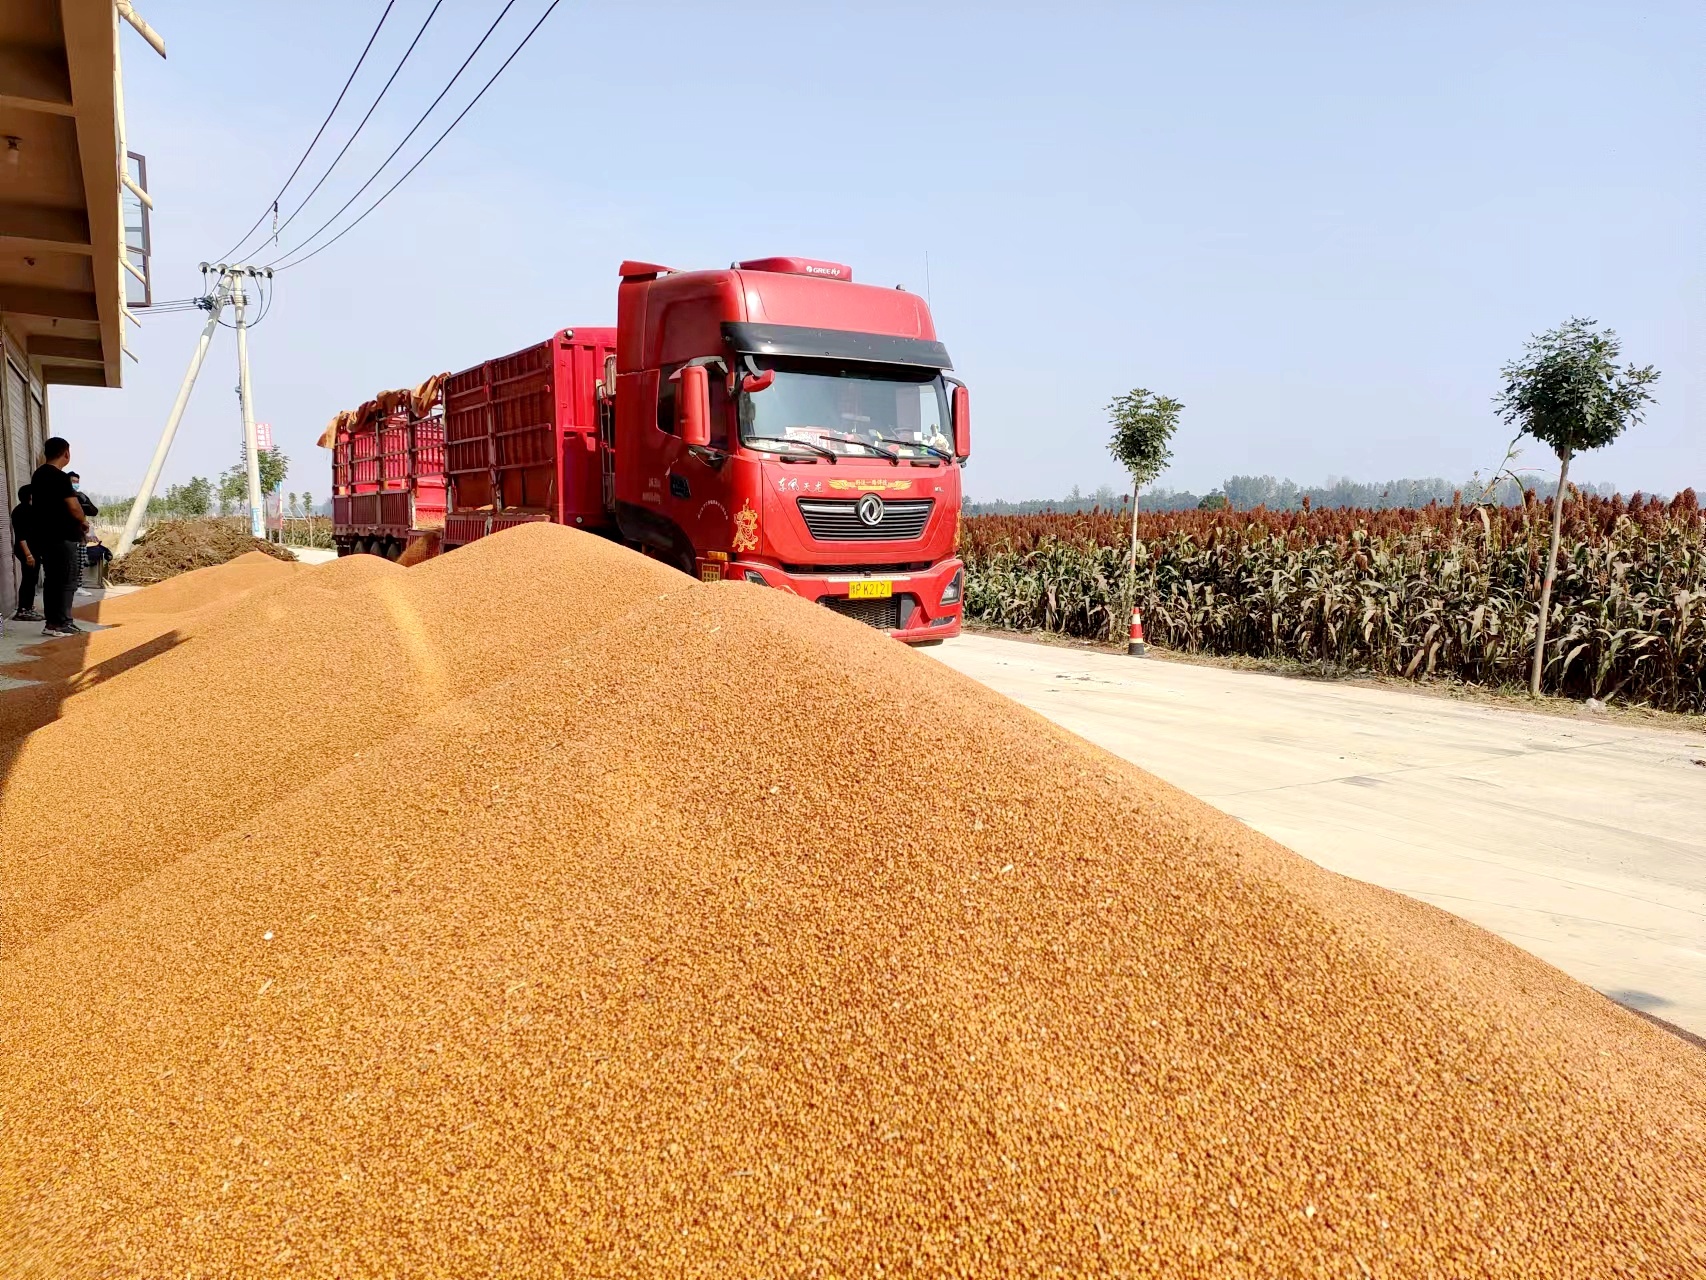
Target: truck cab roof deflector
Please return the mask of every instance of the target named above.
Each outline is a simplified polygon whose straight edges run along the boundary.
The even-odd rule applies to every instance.
[[[899,365],[947,370],[953,367],[944,345],[937,341],[855,331],[728,321],[722,324],[723,335],[734,351],[741,354],[839,359],[864,363]]]

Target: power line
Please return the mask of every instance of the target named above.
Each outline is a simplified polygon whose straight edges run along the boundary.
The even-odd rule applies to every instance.
[[[264,265],[273,266],[287,257],[301,252],[329,227],[379,178],[385,169],[421,127],[458,80],[513,6],[516,0],[507,0],[503,8],[450,80],[393,150],[354,194],[318,228],[290,250],[284,252]]]
[[[415,163],[372,204],[360,215],[329,241],[303,256],[294,258],[276,269],[281,271],[302,263],[318,255],[349,233],[379,207],[437,148],[484,95],[525,47],[561,1],[552,0],[544,12],[504,62],[473,98]]]
[[[269,212],[276,212],[278,202],[303,166],[333,117],[369,53],[396,0],[388,0],[387,4],[343,87],[313,138],[279,191],[235,245],[220,256],[228,261],[261,224]]]
[[[289,226],[312,199],[331,175],[360,134],[401,71],[444,1],[436,0],[416,34],[377,96],[349,138],[311,190],[298,204],[296,208],[273,233],[274,238]]]

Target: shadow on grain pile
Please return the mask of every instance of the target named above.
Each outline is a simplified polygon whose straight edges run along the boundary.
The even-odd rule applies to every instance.
[[[72,698],[182,643],[209,611],[217,615],[241,596],[263,584],[287,580],[297,565],[255,552],[216,567],[190,572],[154,587],[75,608],[76,618],[102,627],[71,638],[48,641],[22,649],[25,660],[0,667],[0,676],[26,682],[0,689],[0,797],[4,796],[13,764],[24,736],[61,717]],[[99,743],[86,744],[82,763],[72,776],[78,782],[106,759]],[[0,844],[0,873],[4,873],[4,846]]]
[[[177,590],[177,600],[203,607],[187,615],[154,612],[150,595],[173,588],[171,582],[113,601],[113,613],[133,636],[173,626],[184,642],[64,702],[57,718],[17,741],[0,801],[0,830],[6,833],[0,889],[0,956],[65,922],[340,764],[359,757],[423,714],[498,680],[536,658],[540,644],[553,648],[631,608],[630,590],[682,583],[681,575],[598,540],[554,526],[536,525],[506,533],[408,571],[371,556],[350,557],[248,584],[235,600],[218,600],[221,568]],[[497,587],[499,567],[521,574],[530,589],[516,598]],[[91,742],[124,767],[95,772],[84,767]],[[595,544],[576,555],[563,554],[576,538]]]
[[[71,1274],[213,1274],[848,1275],[1685,1275],[1700,1259],[1706,1070],[1701,1057],[1536,960],[1434,909],[1324,872],[1212,810],[882,636],[775,591],[675,578],[551,653],[501,611],[492,624],[527,656],[504,681],[447,704],[0,962],[0,1262]],[[557,553],[636,572],[575,538]]]

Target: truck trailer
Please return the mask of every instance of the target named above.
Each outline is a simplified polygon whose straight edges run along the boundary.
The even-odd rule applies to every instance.
[[[443,527],[446,499],[444,468],[444,425],[441,399],[442,377],[436,377],[412,390],[402,389],[383,392],[353,411],[336,416],[321,441],[332,450],[334,542],[340,553],[365,552],[398,559],[410,539]]]
[[[732,578],[791,592],[916,644],[958,635],[965,573],[957,554],[962,468],[970,454],[969,392],[955,377],[924,300],[909,292],[854,283],[844,264],[778,256],[736,263],[726,270],[680,271],[645,262],[622,263],[615,327],[564,328],[544,342],[442,377],[436,399],[408,403],[409,421],[442,421],[442,461],[425,449],[405,451],[419,465],[442,465],[440,474],[404,477],[396,492],[414,492],[413,517],[430,519],[405,532],[334,521],[338,550],[392,553],[410,538],[436,537],[444,551],[523,522],[550,521],[611,537],[704,580]],[[335,501],[361,498],[353,454],[335,476]],[[421,499],[443,491],[442,518]]]

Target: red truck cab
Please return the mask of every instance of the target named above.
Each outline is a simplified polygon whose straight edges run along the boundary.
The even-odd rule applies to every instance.
[[[703,579],[736,579],[790,592],[917,644],[959,634],[964,573],[957,549],[962,466],[969,454],[969,398],[936,334],[925,300],[903,290],[855,284],[846,266],[798,258],[768,258],[716,271],[678,272],[653,264],[623,263],[615,327],[566,328],[535,345],[382,397],[335,419],[322,441],[334,447],[335,536],[340,552],[396,553],[417,540],[448,550],[521,523],[550,521],[615,538]]]
[[[622,264],[616,343],[600,393],[608,406],[606,504],[622,538],[703,578],[736,578],[795,593],[916,644],[959,634],[964,573],[956,552],[961,495],[960,468],[969,453],[969,396],[955,379],[924,299],[903,290],[855,284],[847,267],[795,257],[741,262],[727,270],[678,272],[644,262]]]

